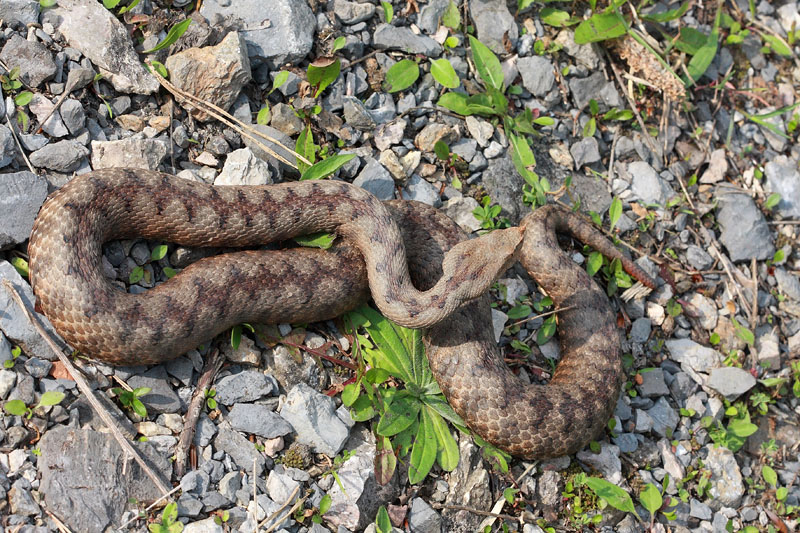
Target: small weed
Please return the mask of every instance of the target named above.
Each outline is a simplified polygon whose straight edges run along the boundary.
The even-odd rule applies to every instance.
[[[719,422],[712,429],[710,417],[705,417],[700,421],[708,430],[710,438],[717,444],[726,448],[733,452],[737,452],[742,447],[749,436],[756,432],[758,427],[750,422],[750,415],[744,402],[739,402],[732,406],[726,407],[725,416],[729,418],[726,427]]]
[[[148,529],[150,533],[179,533],[183,531],[184,525],[177,520],[178,512],[176,503],[172,502],[165,506],[162,512],[161,521],[157,523],[148,524]]]
[[[35,410],[44,407],[53,406],[58,404],[64,399],[65,395],[63,392],[55,391],[48,391],[41,395],[40,400],[33,408],[26,406],[24,402],[18,399],[6,401],[3,407],[8,414],[16,416],[24,416],[28,419],[31,419]]]
[[[504,217],[500,217],[502,207],[496,204],[491,206],[491,197],[487,195],[481,199],[481,205],[473,210],[473,214],[480,223],[483,229],[490,230],[506,228],[510,226],[510,222]]]
[[[142,418],[147,418],[147,412],[146,408],[139,398],[151,392],[151,388],[147,387],[140,387],[130,391],[120,387],[116,387],[111,390],[118,398],[123,407],[132,411]]]
[[[11,369],[14,367],[16,360],[21,354],[21,348],[18,346],[14,346],[11,350],[12,359],[9,359],[3,362],[3,367],[6,369]]]

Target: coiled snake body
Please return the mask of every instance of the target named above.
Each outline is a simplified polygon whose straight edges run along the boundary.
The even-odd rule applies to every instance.
[[[604,427],[616,403],[623,377],[613,314],[601,289],[559,249],[554,230],[566,231],[610,257],[621,259],[627,271],[652,287],[651,279],[617,251],[602,235],[573,214],[555,207],[539,208],[519,226],[470,240],[451,220],[430,207],[411,202],[381,202],[358,187],[335,181],[300,182],[260,187],[215,187],[140,169],[106,169],[76,177],[46,201],[34,225],[29,246],[31,280],[39,306],[66,341],[89,356],[116,364],[146,364],[163,362],[193,348],[240,322],[307,322],[334,317],[364,301],[369,293],[385,316],[406,327],[429,327],[424,339],[433,374],[452,407],[479,436],[512,454],[525,457],[551,457],[577,451]],[[493,338],[486,290],[516,257],[562,310],[558,315],[562,360],[547,386],[525,385],[507,369]],[[118,290],[101,274],[102,244],[111,239],[140,237],[165,240],[188,246],[252,247],[318,231],[336,232],[344,241],[328,251],[305,249],[236,252],[197,261],[170,280],[137,296]]]

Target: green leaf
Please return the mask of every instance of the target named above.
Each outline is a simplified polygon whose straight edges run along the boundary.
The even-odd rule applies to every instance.
[[[131,406],[134,412],[139,416],[143,418],[147,418],[147,410],[143,403],[137,398],[132,401]]]
[[[166,256],[168,249],[168,245],[161,244],[154,247],[151,253],[151,260],[156,261],[160,260]]]
[[[351,383],[345,386],[343,390],[341,395],[342,403],[347,407],[351,407],[355,401],[359,398],[361,389],[360,383]]]
[[[327,513],[331,506],[332,500],[331,495],[327,494],[320,499],[319,510],[320,515],[323,515]]]
[[[10,261],[11,263],[20,275],[26,278],[29,277],[29,266],[26,260],[20,257],[16,256],[12,257]]]
[[[410,484],[416,484],[423,481],[430,471],[437,457],[437,452],[438,448],[435,430],[427,409],[423,409],[421,413],[421,422],[413,444],[409,461],[409,468],[408,475]]]
[[[472,51],[473,59],[477,70],[481,78],[488,86],[501,91],[503,88],[504,78],[500,62],[496,55],[485,45],[471,35],[469,35],[470,44]]]
[[[470,108],[467,95],[461,93],[451,92],[447,92],[440,97],[437,103],[437,105],[444,107],[455,113],[465,116],[473,115],[473,112]]]
[[[241,340],[242,330],[241,325],[235,325],[231,330],[231,346],[233,350],[237,350],[240,345]]]
[[[132,0],[134,1],[125,6],[121,7],[119,11],[118,12],[120,15],[125,13],[131,10],[138,5],[138,4],[140,0]]]
[[[170,279],[176,275],[177,275],[177,271],[174,269],[170,267],[164,267],[162,270],[167,279]]]
[[[385,22],[388,24],[392,22],[393,16],[394,10],[393,12],[393,7],[391,3],[387,1],[380,1],[383,8]]]
[[[517,305],[510,309],[507,314],[509,319],[513,320],[517,320],[528,317],[532,311],[531,307],[527,305]]]
[[[434,152],[437,157],[441,160],[446,161],[450,158],[450,149],[448,145],[444,141],[440,140],[434,144]]]
[[[431,73],[436,81],[445,87],[453,89],[460,85],[460,81],[451,63],[445,58],[431,60]]]
[[[64,399],[65,395],[63,392],[57,391],[46,391],[42,396],[39,402],[38,406],[53,406],[58,404]]]
[[[316,98],[332,83],[338,78],[341,70],[341,61],[337,58],[332,62],[324,66],[317,66],[313,64],[309,65],[307,71],[307,77],[310,85],[317,88],[314,97]]]
[[[778,479],[777,474],[773,468],[768,465],[764,465],[762,468],[761,474],[765,482],[766,482],[773,487],[777,486]]]
[[[137,283],[143,279],[144,275],[144,270],[142,266],[136,266],[131,272],[129,278],[129,284],[133,285]]]
[[[539,329],[537,333],[537,344],[542,345],[549,341],[556,332],[556,326],[555,315],[551,315],[544,321],[542,325]]]
[[[328,233],[322,232],[302,236],[298,236],[293,239],[296,242],[301,246],[314,248],[327,249],[331,247],[335,239],[335,235]]]
[[[788,495],[788,488],[786,487],[779,487],[776,491],[776,499],[781,502],[785,500]]]
[[[278,72],[273,81],[273,84],[270,93],[276,90],[286,83],[288,79],[289,75],[288,71],[283,70],[283,71]]]
[[[44,9],[52,7],[56,5],[56,0],[39,0],[39,4],[41,9]]]
[[[653,484],[647,484],[640,494],[639,499],[642,504],[648,511],[651,515],[655,516],[655,514],[661,507],[663,503],[662,495],[659,489]]]
[[[711,64],[717,52],[718,42],[718,30],[715,29],[708,37],[706,41],[697,51],[691,59],[687,68],[689,77],[687,81],[688,86],[694,85],[702,76]]]
[[[778,193],[772,193],[767,199],[765,203],[765,207],[770,210],[771,210],[779,204],[781,200],[781,195]]]
[[[332,47],[331,54],[333,54],[344,47],[346,43],[346,39],[344,36],[340,36],[335,39],[335,40]]]
[[[313,165],[303,172],[300,179],[303,180],[308,180],[321,179],[331,175],[337,171],[337,170],[356,156],[355,154],[336,154],[338,155],[331,156]]]
[[[570,19],[570,14],[566,11],[548,7],[542,9],[540,12],[540,20],[545,24],[556,27],[563,27],[567,26]]]
[[[603,262],[603,257],[601,253],[596,251],[590,253],[587,263],[587,273],[591,276],[597,273],[602,266]]]
[[[161,50],[170,46],[176,42],[185,32],[192,22],[192,19],[188,18],[174,25],[169,31],[166,37],[153,48],[142,53],[149,54]]]
[[[437,462],[444,471],[451,472],[457,467],[459,460],[459,448],[449,429],[447,424],[443,418],[435,411],[426,406],[427,414],[430,418],[437,442]]]
[[[613,231],[622,214],[622,202],[618,197],[614,197],[611,204],[609,208],[610,230]]]
[[[442,16],[442,24],[447,27],[453,30],[457,30],[460,25],[460,14],[458,8],[454,2],[451,0],[450,1],[444,12]]]
[[[259,111],[256,118],[257,124],[262,125],[266,125],[270,122],[271,118],[271,111],[269,106],[266,103]]]
[[[161,62],[153,60],[148,64],[153,67],[160,76],[166,79],[170,78],[169,77],[169,73],[165,66]]]
[[[313,134],[309,124],[299,135],[296,142],[295,151],[301,156],[313,164],[316,160],[317,146],[314,142]],[[299,158],[297,158],[297,164],[298,168],[303,175],[311,166],[304,162]]]
[[[508,505],[513,505],[515,500],[515,496],[519,491],[519,489],[512,487],[507,487],[503,492],[503,496],[506,501]]]
[[[588,19],[581,22],[574,31],[574,39],[577,44],[587,44],[593,42],[603,41],[619,37],[627,33],[627,26],[624,19],[618,14],[614,12],[608,13],[595,13]]]
[[[14,101],[16,105],[20,106],[24,106],[29,104],[33,97],[33,93],[30,91],[23,91],[14,97]]]
[[[603,499],[614,508],[624,512],[628,512],[637,515],[631,498],[627,492],[616,485],[603,479],[592,477],[587,477],[584,483],[599,497]]]
[[[119,4],[121,0],[103,0],[103,4],[105,8],[110,10],[114,8]]]
[[[532,5],[538,0],[518,0],[517,5],[517,11],[520,12],[526,9]]]
[[[391,66],[387,72],[384,87],[389,92],[398,92],[406,89],[415,83],[419,77],[419,66],[415,61],[408,59],[404,59]]]
[[[650,14],[641,14],[639,15],[641,19],[652,22],[663,23],[678,19],[684,15],[689,9],[689,2],[685,2],[679,8],[660,13]]]
[[[768,34],[763,34],[762,37],[767,45],[777,54],[784,57],[789,57],[793,56],[791,48],[787,47],[787,46],[783,40],[774,35]]]
[[[4,405],[4,410],[11,415],[20,416],[24,415],[27,411],[27,407],[23,401],[18,399],[6,401]]]
[[[387,509],[382,505],[379,509],[376,518],[375,524],[377,533],[391,533],[393,528],[390,519]],[[387,2],[382,2],[383,4],[387,4]]]
[[[377,426],[376,431],[379,435],[388,436],[396,435],[413,424],[416,420],[421,408],[420,403],[415,399],[401,396],[395,398],[387,408],[385,413],[382,417]]]

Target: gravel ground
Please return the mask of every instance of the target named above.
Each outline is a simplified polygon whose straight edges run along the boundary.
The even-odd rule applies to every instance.
[[[453,427],[459,463],[445,471],[440,464],[420,483],[409,483],[409,457],[400,456],[395,473],[383,480],[373,422],[357,422],[338,394],[352,379],[352,338],[339,320],[299,328],[284,324],[267,330],[273,344],[245,329],[234,349],[229,335],[158,367],[114,367],[79,357],[71,358],[119,434],[136,449],[124,452],[92,403],[13,299],[6,285],[0,285],[0,525],[14,532],[135,530],[179,531],[162,506],[146,507],[170,490],[183,531],[383,531],[383,515],[400,531],[794,531],[800,514],[800,245],[800,150],[798,146],[798,2],[712,3],[624,5],[619,14],[598,15],[589,6],[492,0],[396,0],[389,2],[333,0],[207,0],[201,4],[144,0],[110,7],[94,0],[3,0],[0,6],[0,279],[9,280],[29,305],[35,300],[25,277],[27,238],[45,195],[91,169],[127,166],[159,170],[214,184],[265,184],[297,179],[301,175],[227,120],[172,95],[178,90],[197,96],[310,158],[354,154],[333,176],[359,185],[382,199],[404,198],[439,207],[472,234],[518,222],[538,198],[574,207],[609,228],[638,262],[659,277],[659,288],[645,298],[619,299],[627,280],[606,263],[595,277],[608,291],[617,316],[628,379],[607,432],[575,456],[532,462],[512,460],[507,466]],[[559,359],[546,299],[517,266],[492,288],[494,330],[520,380],[546,381]],[[175,245],[129,239],[104,246],[103,270],[122,291],[143,292],[205,254]],[[179,441],[195,388],[204,378],[213,380],[201,406],[187,460]],[[471,95],[473,104],[504,93],[509,106],[497,114],[471,114],[447,102]],[[142,66],[144,60],[162,63],[176,89],[170,91]],[[525,134],[536,161],[514,162],[516,136]],[[568,254],[594,271],[600,258],[574,243]],[[500,61],[493,77],[483,72],[489,49]],[[184,19],[192,22],[177,40],[169,37]],[[205,367],[218,348],[221,370]]]

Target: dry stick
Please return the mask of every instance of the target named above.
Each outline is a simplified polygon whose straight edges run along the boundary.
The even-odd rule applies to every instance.
[[[291,503],[292,499],[296,496],[300,489],[301,485],[298,485],[284,503],[275,511],[271,515],[267,517],[258,524],[258,527],[261,527],[268,522],[278,517],[279,514]],[[297,501],[287,514],[283,516],[267,529],[264,533],[268,533],[275,530],[286,518],[294,512],[296,507],[304,502],[306,498],[299,498]]]
[[[511,515],[501,514],[484,511],[459,505],[451,505],[438,503],[434,502],[431,506],[435,509],[448,509],[464,511],[477,515],[516,521],[518,518]]]
[[[499,512],[506,504],[505,496],[501,496],[492,508],[491,517],[483,521],[479,526],[479,530],[483,530],[487,525],[491,526],[499,516]],[[515,485],[518,485],[539,462],[534,460],[516,480]],[[512,520],[517,520],[517,518],[512,518]]]
[[[59,531],[63,533],[72,533],[68,526],[62,522],[59,518],[50,511],[46,509],[44,509],[45,512],[56,525]]]
[[[751,257],[751,281],[753,286],[752,289],[752,299],[750,311],[750,325],[753,329],[754,332],[757,326],[758,314],[758,284],[756,268],[757,268],[756,261],[756,257]]]
[[[258,139],[246,132],[250,132],[275,144],[287,151],[292,153],[304,163],[310,166],[313,164],[293,150],[285,146],[277,140],[245,123],[236,118],[217,106],[179,88],[175,86],[165,79],[153,69],[152,71],[157,80],[169,91],[174,95],[190,101],[193,105],[200,108],[208,114],[229,126],[237,130],[241,135],[246,137],[254,142],[261,148],[280,161],[294,168],[298,168],[296,164],[291,162],[264,144]]]
[[[39,320],[27,307],[13,284],[8,280],[4,280],[3,283],[17,304],[35,328],[70,374],[75,381],[79,389],[87,398],[90,404],[110,430],[113,436],[128,455],[132,456],[146,474],[154,483],[160,492],[167,493],[172,489],[165,485],[160,476],[153,471],[139,453],[122,434],[115,425],[113,419],[97,399],[89,385],[84,378],[44,329]]]
[[[205,402],[207,392],[214,378],[224,362],[224,357],[219,350],[215,349],[206,361],[203,371],[198,380],[184,420],[184,424],[175,453],[175,472],[177,478],[182,478],[186,470],[186,465],[189,448],[193,440],[196,425]]]
[[[352,66],[362,62],[376,55],[378,53],[383,51],[381,50],[375,50],[359,58],[349,62],[347,65],[342,67],[340,71],[344,71],[352,67]]]
[[[17,136],[13,126],[7,114],[6,115],[6,121],[19,150],[23,158],[31,173],[36,173],[25,152]]]
[[[569,306],[552,310],[548,312],[525,318],[516,322],[512,323],[509,327],[517,326],[522,324],[539,318],[543,318],[555,314],[577,307],[573,305],[574,306]]]

